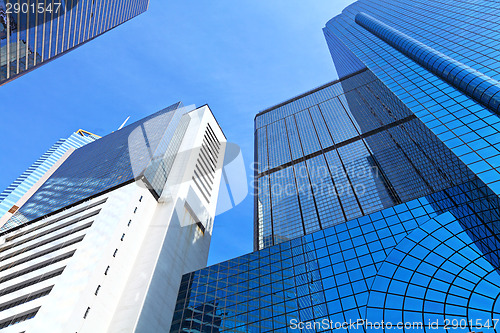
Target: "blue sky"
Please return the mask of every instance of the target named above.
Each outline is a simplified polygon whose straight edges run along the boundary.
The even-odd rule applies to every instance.
[[[246,0],[232,1],[168,1],[152,0],[148,11],[79,48],[0,88],[2,121],[0,125],[0,189],[5,188],[59,138],[66,137],[79,128],[101,135],[115,131],[128,115],[132,122],[181,100],[184,104],[209,105],[229,140],[240,145],[248,172],[253,158],[253,119],[257,112],[332,80],[337,77],[322,31],[324,24],[353,1],[347,0],[323,1]],[[249,196],[238,206],[216,218],[209,259],[209,265],[253,251],[253,199]]]

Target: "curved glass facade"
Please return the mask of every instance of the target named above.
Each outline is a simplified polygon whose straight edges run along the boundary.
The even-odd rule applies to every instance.
[[[361,12],[356,15],[355,21],[362,26],[421,65],[441,78],[484,105],[494,112],[500,114],[500,82],[493,79],[468,66],[453,59],[402,33],[367,14]]]
[[[359,0],[327,23],[324,32],[340,79],[259,113],[255,118],[256,157],[258,164],[255,206],[255,247],[258,251],[184,275],[170,332],[489,332],[500,332],[500,123],[495,102],[490,105],[483,96],[495,96],[500,73],[498,42],[500,27],[500,6],[490,1]],[[343,185],[351,191],[340,192],[338,185]]]
[[[479,179],[386,209],[298,238],[185,275],[181,284],[171,332],[297,332],[298,323],[318,324],[314,329],[304,329],[305,332],[444,332],[446,328],[459,332],[481,331],[495,333],[500,315],[496,301],[500,296],[499,254],[500,200]],[[382,321],[395,327],[382,329],[368,325]],[[398,323],[410,323],[413,327],[397,329]],[[344,323],[357,323],[351,327]]]
[[[259,165],[256,211],[259,224],[256,234],[261,250],[185,275],[182,281],[170,332],[296,332],[300,329],[304,332],[500,332],[498,305],[500,297],[500,198],[481,180],[367,69],[358,73],[320,88],[259,114],[256,118],[257,154]],[[339,194],[337,184],[348,184],[352,191]],[[341,92],[326,100],[337,83]],[[294,189],[277,193],[276,188]],[[362,184],[363,192],[353,190]]]
[[[486,1],[477,1],[473,2],[448,0],[438,1],[416,0],[403,0],[399,1],[387,0],[359,0],[343,10],[342,14],[331,19],[324,28],[326,41],[330,44],[339,42],[330,40],[329,35],[335,35],[349,51],[363,63],[447,146],[498,195],[500,191],[500,117],[476,100],[370,32],[355,22],[356,14],[365,13],[421,43],[495,80],[500,82],[500,50],[496,47],[500,28],[500,9],[496,4]],[[341,59],[333,58],[338,72],[346,71],[349,67]]]

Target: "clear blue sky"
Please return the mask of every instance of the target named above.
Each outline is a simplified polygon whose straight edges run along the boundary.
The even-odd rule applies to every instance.
[[[0,100],[2,119],[0,126],[0,189],[5,188],[59,138],[67,137],[79,127],[103,136],[114,130],[130,115],[130,123],[180,100],[185,104],[209,105],[229,140],[241,146],[248,171],[253,158],[253,119],[257,112],[325,83],[335,79],[336,73],[321,30],[324,24],[353,1],[347,0],[326,0],[300,1],[296,0],[182,1],[151,0],[149,11],[116,28],[81,47],[0,88]],[[253,251],[253,199],[249,196],[238,206],[216,218],[209,259],[209,265]]]

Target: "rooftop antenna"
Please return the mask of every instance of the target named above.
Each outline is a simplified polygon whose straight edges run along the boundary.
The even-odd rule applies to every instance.
[[[128,116],[118,129],[118,130],[122,129],[127,122],[129,120],[130,116]]]

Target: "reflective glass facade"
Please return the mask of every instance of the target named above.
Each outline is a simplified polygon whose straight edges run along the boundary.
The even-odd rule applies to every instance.
[[[468,1],[380,0],[360,0],[345,8],[342,14],[329,21],[323,30],[331,51],[335,45],[351,56],[351,61],[361,62],[367,67],[475,173],[496,193],[500,195],[500,120],[497,113],[499,107],[494,103],[499,96],[500,70],[498,40],[500,28],[500,8],[494,1]],[[331,52],[338,72],[345,76],[354,68]]]
[[[0,217],[1,217],[10,210],[11,210],[16,203],[51,167],[71,148],[78,148],[96,140],[97,136],[87,135],[82,135],[78,133],[73,133],[71,136],[65,139],[60,139],[49,149],[34,163],[10,185],[0,194]]]
[[[340,223],[468,181],[474,176],[425,125],[389,90],[376,77],[371,71],[364,68],[354,74],[314,90],[275,107],[259,113],[256,118],[256,154],[258,163],[254,245],[257,250]]]
[[[171,332],[298,332],[299,322],[305,323],[303,332],[447,332],[446,328],[459,332],[481,331],[486,332],[500,332],[498,302],[500,296],[499,253],[500,246],[499,237],[500,200],[481,180],[476,179],[471,181],[358,218],[185,275],[181,284]],[[390,326],[383,328],[368,325],[383,322]],[[356,323],[360,318],[366,321],[349,327],[350,322]],[[412,327],[396,328],[400,322]],[[306,329],[306,325],[317,325],[312,329]]]
[[[259,183],[257,205],[258,218],[268,218],[267,231],[283,230],[273,245],[265,243],[261,250],[184,275],[170,332],[298,332],[386,332],[498,332],[500,288],[500,198],[448,148],[397,98],[369,70],[363,69],[354,74],[286,102],[256,117],[257,155],[260,169],[256,176]],[[274,193],[273,184],[296,189],[290,192]],[[339,193],[337,184],[347,184],[352,191]],[[296,191],[308,180],[311,193]],[[326,166],[327,174],[319,175],[320,166]],[[277,228],[275,216],[280,217],[281,229]],[[262,154],[262,147],[266,147],[268,154]],[[331,214],[337,208],[341,213]]]
[[[255,118],[256,153],[255,252],[184,275],[170,332],[500,332],[500,190],[499,163],[500,122],[495,110],[495,98],[499,76],[498,52],[499,6],[487,1],[383,1],[361,0],[346,8],[342,14],[328,22],[324,31],[340,79],[260,113]]]
[[[157,174],[158,165],[149,163],[157,156],[163,156],[169,146],[169,139],[176,129],[185,110],[179,102],[82,147],[73,152],[65,161],[23,206],[0,228],[0,232],[5,232],[15,227],[37,219],[116,187],[133,181],[142,176],[149,177],[143,173],[149,167],[154,166],[155,170],[148,173],[153,176]],[[144,179],[152,186],[151,190],[155,192],[155,179]],[[160,193],[154,193],[158,198]]]
[[[147,10],[150,0],[69,0],[63,1],[35,0],[0,0],[0,85],[5,83],[46,62],[92,39]]]

